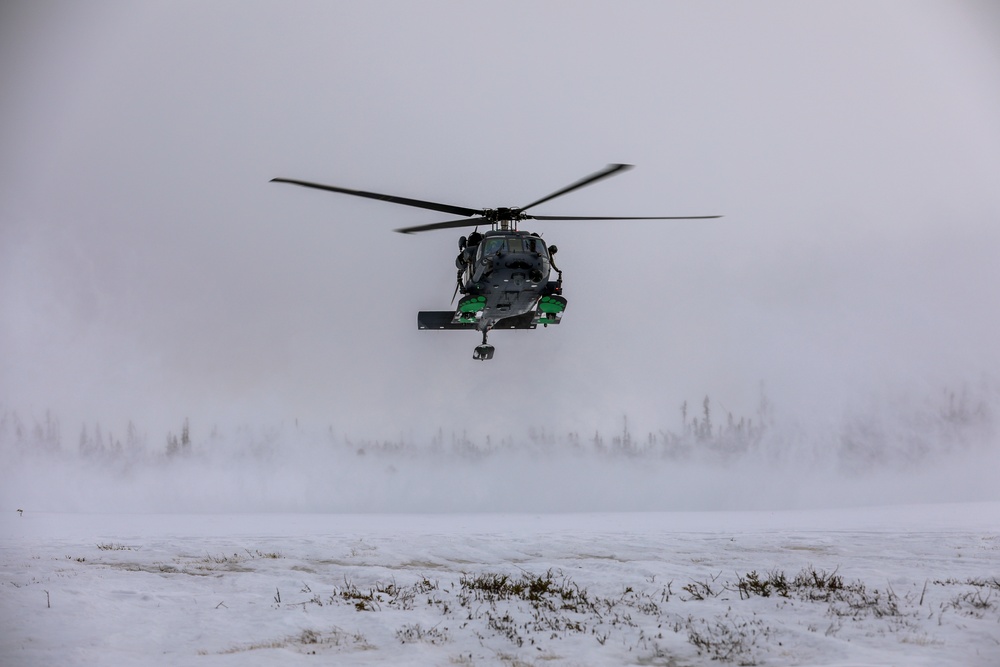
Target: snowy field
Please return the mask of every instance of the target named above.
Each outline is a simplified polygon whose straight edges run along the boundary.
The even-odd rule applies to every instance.
[[[559,514],[148,514],[5,512],[0,522],[0,665],[180,665],[395,664],[430,665],[695,665],[699,664],[1000,666],[1000,503],[982,502],[803,511],[689,512]]]
[[[777,425],[743,429],[741,419],[712,427],[707,410],[678,433],[563,435],[530,431],[521,438],[448,433],[380,440],[355,438],[298,423],[263,429],[184,427],[161,440],[130,424],[122,431],[87,425],[74,441],[50,415],[27,421],[9,411],[0,423],[0,631],[0,667],[47,665],[241,665],[336,664],[489,665],[901,665],[1000,667],[1000,501],[995,480],[1000,461],[991,401],[945,397],[943,405],[847,420],[824,436]]]

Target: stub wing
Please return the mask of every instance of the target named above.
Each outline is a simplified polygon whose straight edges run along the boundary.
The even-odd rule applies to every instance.
[[[474,330],[482,327],[486,299],[482,296],[466,295],[459,303],[455,311],[419,311],[418,316],[418,328],[429,330]],[[534,329],[539,325],[559,324],[567,303],[566,299],[559,295],[546,295],[539,299],[534,310],[522,314],[500,319],[486,329]]]
[[[472,330],[476,329],[476,322],[468,322],[456,321],[456,312],[452,311],[420,311],[417,318],[418,328],[422,330],[426,329],[433,330]]]
[[[419,311],[418,316],[418,329],[425,330],[477,330],[477,321],[473,318],[470,322],[462,311]],[[530,312],[522,315],[501,319],[491,329],[535,329],[537,322],[537,313]]]

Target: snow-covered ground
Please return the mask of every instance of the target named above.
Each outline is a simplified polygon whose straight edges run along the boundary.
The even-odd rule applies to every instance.
[[[562,514],[86,514],[3,511],[0,529],[0,665],[196,664],[201,665],[373,664],[454,665],[701,665],[717,660],[731,664],[1000,666],[1000,503],[984,502],[827,510]]]
[[[707,664],[1000,666],[1000,501],[995,480],[1000,461],[992,401],[974,397],[895,412],[882,410],[812,434],[765,419],[752,429],[735,419],[710,429],[708,411],[681,431],[587,436],[530,431],[524,437],[440,432],[389,439],[355,439],[322,425],[287,423],[269,429],[184,427],[161,441],[130,424],[122,432],[87,424],[76,439],[62,434],[57,418],[0,416],[0,665],[171,665],[402,664],[425,665],[700,665]]]

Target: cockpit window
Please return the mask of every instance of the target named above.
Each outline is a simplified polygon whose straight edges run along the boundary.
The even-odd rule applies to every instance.
[[[499,252],[522,253],[534,253],[540,255],[544,258],[548,257],[547,249],[543,240],[537,237],[528,236],[524,237],[486,237],[480,245],[481,256],[493,255]]]
[[[496,254],[504,249],[504,238],[487,238],[484,244],[484,254],[489,255]]]
[[[524,241],[527,251],[539,254],[544,258],[546,255],[546,249],[543,241],[539,238],[528,237]]]

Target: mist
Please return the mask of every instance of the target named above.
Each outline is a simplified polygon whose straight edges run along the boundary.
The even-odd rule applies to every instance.
[[[84,509],[121,505],[151,509],[365,511],[401,509],[519,511],[803,506],[997,497],[985,479],[997,460],[1000,299],[1000,16],[991,3],[627,3],[507,3],[498,7],[456,3],[90,3],[11,3],[0,9],[0,402],[11,460],[2,501]],[[725,215],[717,221],[537,224],[558,255],[569,305],[561,325],[537,331],[494,332],[495,360],[473,363],[474,334],[417,331],[416,311],[448,308],[459,233],[394,234],[394,227],[437,221],[430,212],[268,183],[276,175],[475,207],[522,205],[613,162],[633,163],[638,168],[539,207],[539,215]],[[728,455],[670,453],[665,433],[685,439],[709,396],[716,430],[743,418],[768,428]],[[91,456],[79,447],[100,430],[125,442],[130,422],[143,436],[132,454]],[[191,451],[168,458],[166,447],[188,421]],[[55,418],[58,446],[38,448],[34,432]],[[614,450],[626,432],[649,451]],[[955,432],[953,405],[969,409]]]
[[[431,434],[410,433],[390,439],[372,439],[296,422],[260,427],[194,429],[188,421],[159,442],[130,421],[123,433],[85,425],[73,446],[65,446],[59,421],[50,414],[43,423],[28,424],[11,412],[0,418],[0,451],[8,464],[0,478],[0,503],[30,507],[33,511],[232,512],[556,512],[805,509],[910,503],[993,500],[1000,449],[996,445],[1000,387],[984,385],[917,401],[912,396],[885,397],[865,410],[844,415],[834,427],[819,431],[807,424],[781,423],[766,395],[752,418],[717,414],[708,396],[698,406],[683,404],[679,431],[633,432],[626,417],[613,433],[557,432],[533,427],[518,435],[478,435],[441,429]]]

